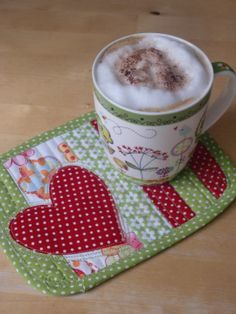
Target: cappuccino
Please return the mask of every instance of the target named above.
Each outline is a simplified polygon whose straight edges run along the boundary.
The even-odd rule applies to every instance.
[[[122,39],[107,48],[100,57],[95,69],[95,76],[98,85],[103,94],[121,106],[135,110],[157,112],[167,111],[184,107],[193,102],[203,94],[210,79],[210,75],[206,65],[200,55],[190,46],[174,38],[168,36],[156,34],[145,34]]]

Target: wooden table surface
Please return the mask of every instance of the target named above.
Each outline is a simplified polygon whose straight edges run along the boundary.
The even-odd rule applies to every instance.
[[[4,152],[41,132],[54,127],[93,109],[91,81],[91,64],[98,50],[113,39],[135,32],[163,32],[183,37],[199,46],[208,54],[211,60],[224,60],[236,68],[236,0],[201,0],[195,1],[181,0],[122,0],[91,1],[79,0],[0,0],[0,106],[1,112],[0,135],[0,152]],[[16,271],[0,249],[0,313],[5,314],[50,313],[48,314],[77,313],[129,314],[136,313],[227,314],[236,313],[236,250],[235,246],[236,234],[236,204],[233,204],[221,217],[197,233],[176,246],[93,290],[85,294],[71,297],[59,297],[45,296],[31,288]],[[236,131],[236,101],[210,132],[236,163],[235,135]],[[152,11],[161,13],[153,15]]]

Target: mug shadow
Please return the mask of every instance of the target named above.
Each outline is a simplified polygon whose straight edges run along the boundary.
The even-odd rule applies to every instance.
[[[234,102],[234,103],[228,111],[221,117],[219,121],[215,122],[217,123],[209,129],[209,133],[210,133],[225,152],[225,153],[229,155],[232,160],[236,163],[236,148],[234,144],[235,144],[236,129],[236,102]]]

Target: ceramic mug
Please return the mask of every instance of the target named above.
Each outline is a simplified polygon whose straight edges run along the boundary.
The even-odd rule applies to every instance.
[[[205,53],[194,45],[182,39],[173,36],[162,34],[157,34],[170,38],[172,38],[192,48],[204,61],[210,74],[210,78],[204,94],[200,95],[198,99],[185,107],[180,107],[176,109],[163,112],[150,112],[138,111],[126,108],[108,98],[100,89],[97,83],[96,76],[96,67],[102,55],[113,45],[134,36],[141,36],[146,35],[141,33],[126,36],[112,42],[99,52],[93,64],[92,73],[94,89],[94,99],[100,136],[103,143],[107,157],[113,166],[135,182],[142,184],[150,184],[161,183],[170,180],[178,174],[187,164],[196,146],[200,136],[202,134],[218,120],[231,104],[235,95],[236,85],[236,75],[232,68],[223,62],[215,62],[211,63]],[[208,102],[212,89],[214,78],[219,75],[229,77],[227,84],[216,100],[211,104]]]

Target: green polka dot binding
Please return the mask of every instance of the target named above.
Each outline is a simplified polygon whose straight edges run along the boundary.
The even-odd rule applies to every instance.
[[[112,168],[106,158],[98,135],[94,113],[89,113],[51,131],[46,132],[34,138],[2,155],[0,161],[0,242],[4,253],[6,253],[15,267],[17,272],[21,273],[29,284],[46,294],[61,295],[67,295],[81,293],[95,287],[103,282],[151,257],[187,237],[207,224],[222,212],[236,198],[236,168],[225,154],[208,134],[203,135],[196,151],[188,166],[173,181],[157,186],[145,187],[137,185],[126,179],[124,175]],[[104,182],[113,197],[117,211],[120,221],[120,227],[125,234],[126,242],[118,245],[106,246],[96,250],[83,251],[65,255],[55,254],[48,252],[41,253],[36,249],[28,248],[27,235],[25,242],[17,242],[17,233],[14,229],[14,223],[10,229],[10,222],[14,220],[17,214],[27,208],[40,205],[50,206],[49,183],[55,173],[59,169],[51,169],[46,157],[42,153],[45,146],[50,146],[51,155],[59,160],[61,167],[75,166],[84,168]],[[33,190],[27,191],[32,173],[40,180],[43,173],[44,186]],[[39,158],[35,157],[39,152],[43,155]],[[96,217],[99,218],[99,210]],[[30,156],[30,152],[35,155]]]

